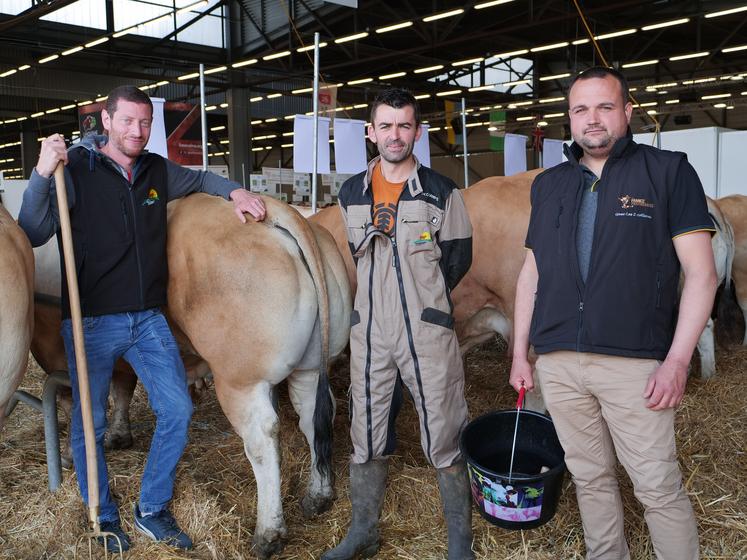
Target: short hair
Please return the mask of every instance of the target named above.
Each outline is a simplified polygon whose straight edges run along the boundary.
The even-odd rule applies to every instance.
[[[373,126],[376,112],[380,105],[386,105],[398,109],[408,106],[413,106],[415,122],[416,126],[421,125],[421,115],[419,105],[417,101],[410,91],[400,88],[391,88],[380,92],[371,105],[370,119]]]
[[[598,78],[605,79],[608,75],[620,82],[623,104],[627,104],[629,97],[629,89],[627,81],[624,75],[616,69],[610,67],[600,66],[594,66],[582,71],[573,78],[568,89],[568,96],[570,96],[570,91],[577,81]]]
[[[148,95],[138,88],[131,85],[124,85],[115,88],[109,92],[105,104],[105,109],[110,116],[112,116],[116,110],[118,101],[121,100],[142,104],[147,104],[153,112],[153,105]]]

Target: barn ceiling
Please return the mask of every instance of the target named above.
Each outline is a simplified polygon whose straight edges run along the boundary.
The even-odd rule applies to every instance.
[[[293,129],[287,116],[311,109],[312,51],[303,49],[313,44],[315,31],[326,46],[320,49],[321,79],[337,86],[339,115],[366,119],[366,105],[379,90],[392,84],[408,88],[421,97],[423,111],[434,129],[444,124],[444,101],[465,99],[470,111],[467,124],[487,128],[489,111],[498,106],[507,112],[508,130],[529,131],[540,121],[564,135],[564,98],[570,75],[604,59],[626,72],[640,107],[634,122],[636,129],[652,123],[647,111],[654,112],[664,131],[676,126],[715,125],[747,129],[747,1],[691,0],[577,0],[601,53],[596,50],[573,0],[529,0],[477,1],[359,0],[357,9],[318,0],[167,0],[0,0],[0,37],[0,161],[19,157],[19,132],[31,130],[42,136],[57,130],[69,135],[77,126],[77,105],[96,99],[118,84],[131,83],[146,88],[149,94],[169,100],[199,101],[197,65],[205,64],[210,128],[224,124],[228,88],[247,88],[256,148],[281,149],[282,133]],[[49,20],[64,10],[89,13],[94,26]],[[442,134],[432,134],[435,151],[452,152]],[[213,154],[223,133],[215,132]]]

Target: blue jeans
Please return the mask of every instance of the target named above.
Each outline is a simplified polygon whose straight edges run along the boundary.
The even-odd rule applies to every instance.
[[[106,411],[113,367],[117,359],[123,357],[132,366],[148,395],[150,405],[156,417],[156,426],[142,479],[139,508],[142,513],[156,513],[166,508],[172,497],[177,464],[186,446],[189,424],[193,408],[187,389],[186,375],[176,342],[162,313],[156,309],[83,318],[83,325],[97,453],[100,522],[119,520],[118,508],[110,493],[103,443],[107,425]],[[82,497],[88,503],[88,487],[85,448],[71,321],[67,319],[62,322],[62,335],[64,340],[73,390],[71,437],[74,464]]]

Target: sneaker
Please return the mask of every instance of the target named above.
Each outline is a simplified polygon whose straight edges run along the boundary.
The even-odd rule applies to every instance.
[[[117,553],[129,550],[130,546],[130,541],[128,536],[122,528],[119,520],[112,521],[102,521],[100,524],[100,531],[108,533],[112,533],[117,536],[119,540],[110,536],[106,537],[98,537],[97,539],[100,544],[106,547],[107,552]]]
[[[184,549],[191,549],[193,545],[192,540],[179,527],[175,519],[168,509],[153,514],[145,515],[141,515],[138,504],[134,508],[134,514],[135,528],[140,532],[156,542],[162,542],[174,547]]]

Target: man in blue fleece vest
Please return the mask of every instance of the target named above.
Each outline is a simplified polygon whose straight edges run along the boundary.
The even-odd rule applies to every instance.
[[[64,162],[82,313],[96,441],[101,530],[116,534],[124,551],[131,543],[121,527],[118,507],[110,492],[103,449],[108,394],[114,364],[121,356],[131,365],[146,390],[157,421],[143,476],[139,503],[134,506],[135,527],[149,538],[180,548],[191,548],[192,540],[181,530],[167,507],[172,497],[177,464],[185,448],[192,409],[185,373],[176,342],[159,307],[165,306],[168,275],[166,252],[166,202],[193,192],[205,192],[232,200],[239,220],[246,221],[244,212],[261,221],[265,217],[263,201],[237,184],[209,173],[189,170],[144,150],[150,136],[153,110],[150,98],[134,86],[121,86],[110,92],[101,116],[107,136],[89,137],[67,150],[63,138],[55,133],[43,141],[39,159],[24,195],[18,222],[35,246],[41,246],[60,230],[53,174],[58,164]],[[61,243],[63,334],[73,389],[72,438],[73,459],[82,498],[88,502],[88,486],[85,450],[69,304]],[[106,539],[107,549],[118,553],[120,546],[115,539]]]
[[[532,369],[527,357],[530,342],[539,356],[536,365],[539,384],[565,452],[565,459],[575,484],[589,560],[629,560],[630,554],[624,535],[623,512],[615,470],[617,458],[624,465],[642,505],[657,559],[694,560],[699,556],[696,521],[683,482],[675,450],[674,409],[682,402],[691,355],[711,311],[716,287],[716,275],[710,237],[713,230],[700,180],[684,155],[634,143],[629,127],[632,109],[624,76],[611,68],[594,67],[576,76],[567,94],[573,143],[566,152],[568,161],[537,176],[531,190],[532,209],[526,243],[528,251],[516,288],[514,358],[509,382],[515,389],[535,387]],[[681,300],[678,293],[680,270],[685,274]]]

